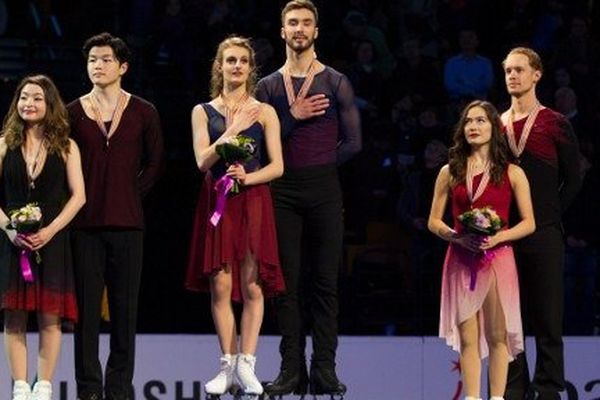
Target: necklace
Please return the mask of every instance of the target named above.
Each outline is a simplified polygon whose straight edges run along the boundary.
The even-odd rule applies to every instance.
[[[35,180],[38,176],[35,176],[39,163],[41,153],[46,141],[45,135],[44,138],[40,142],[37,150],[33,159],[33,161],[29,161],[30,157],[26,157],[26,169],[28,181],[28,185],[30,189],[35,189]]]
[[[105,139],[107,148],[109,145],[109,140],[117,129],[127,102],[127,95],[125,91],[121,90],[110,119],[111,123],[109,131],[107,131],[102,116],[100,109],[100,103],[96,95],[92,92],[89,97],[92,110],[94,114],[95,120]]]
[[[313,58],[308,68],[305,79],[296,96],[293,85],[291,77],[291,73],[289,65],[286,63],[283,68],[283,76],[284,84],[289,105],[291,106],[297,99],[301,99],[305,98],[311,86],[315,76],[316,72],[316,67],[315,62],[316,58]]]
[[[488,161],[482,165],[477,168],[474,161],[467,161],[466,182],[467,194],[471,204],[472,204],[482,195],[490,179],[490,162]],[[473,193],[473,184],[474,178],[478,173],[483,173],[482,177],[475,193]]]
[[[227,96],[223,93],[220,94],[221,98],[225,112],[225,122],[226,128],[231,125],[235,116],[243,107],[249,99],[248,93],[244,93],[242,97],[236,102],[234,102],[233,106],[229,106]]]
[[[539,112],[542,108],[541,103],[537,102],[528,116],[517,144],[513,125],[514,119],[514,109],[511,107],[508,114],[508,119],[506,128],[508,144],[514,156],[518,158],[524,150],[527,142],[528,137]]]

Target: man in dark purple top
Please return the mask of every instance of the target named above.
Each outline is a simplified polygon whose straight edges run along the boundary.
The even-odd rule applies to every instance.
[[[343,394],[347,388],[338,380],[335,370],[337,339],[338,291],[337,285],[343,232],[341,191],[337,175],[337,166],[361,150],[361,139],[359,113],[355,105],[352,87],[345,76],[316,60],[314,46],[314,41],[318,35],[316,6],[308,0],[292,0],[283,8],[281,36],[286,42],[286,62],[281,69],[258,82],[256,98],[273,105],[282,123],[282,139],[285,173],[272,186],[274,199],[279,250],[287,291],[276,302],[279,327],[282,335],[280,349],[282,360],[280,373],[274,381],[266,384],[265,391],[271,395],[306,393],[309,381],[312,394]],[[308,325],[312,327],[313,349],[309,379],[306,369],[305,352],[305,335]],[[304,302],[309,305],[312,322],[307,324],[303,317]]]
[[[83,47],[89,77],[94,86],[91,92],[68,105],[73,139],[80,145],[86,190],[87,203],[74,222],[73,239],[77,297],[80,316],[75,331],[75,370],[78,400],[129,400],[134,398],[132,383],[135,354],[135,337],[139,288],[142,265],[143,243],[143,215],[141,198],[157,180],[161,165],[163,146],[159,115],[152,104],[121,89],[121,79],[128,69],[129,50],[123,41],[105,32],[87,40]],[[101,300],[105,284],[107,289],[111,324],[110,354],[107,362],[104,380],[98,354]]]
[[[514,247],[519,276],[522,312],[526,332],[535,336],[537,358],[533,378],[531,382],[525,353],[519,354],[509,366],[505,400],[522,400],[528,398],[543,400],[560,400],[559,392],[564,390],[564,368],[562,335],[564,246],[562,234],[561,215],[573,201],[581,187],[580,158],[577,141],[570,123],[563,115],[540,104],[536,95],[536,85],[542,75],[542,64],[539,55],[529,48],[518,47],[510,51],[503,63],[506,87],[511,97],[511,107],[502,116],[509,147],[526,174],[530,184],[532,201],[535,216],[536,230],[533,234],[515,243]]]

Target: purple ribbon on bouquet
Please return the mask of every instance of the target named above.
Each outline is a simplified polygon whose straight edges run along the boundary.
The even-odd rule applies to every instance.
[[[25,281],[29,283],[33,282],[33,275],[31,267],[30,260],[31,251],[26,249],[21,249],[19,258],[22,276]]]
[[[214,188],[217,192],[217,197],[216,202],[215,209],[210,219],[210,221],[213,226],[217,226],[222,216],[224,211],[227,198],[227,194],[232,188],[234,184],[234,179],[227,175],[223,175],[215,184]]]
[[[490,264],[496,253],[493,251],[484,250],[482,254],[473,253],[477,259],[477,261],[469,265],[470,273],[470,282],[469,287],[470,291],[474,291],[476,284],[478,270],[485,265]]]

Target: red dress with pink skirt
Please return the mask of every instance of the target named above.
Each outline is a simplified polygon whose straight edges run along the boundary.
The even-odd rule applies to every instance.
[[[518,276],[512,246],[508,243],[503,243],[485,253],[476,254],[456,244],[449,244],[443,269],[441,296],[439,336],[446,339],[447,344],[457,351],[461,352],[458,325],[477,314],[480,330],[479,352],[481,358],[487,357],[490,351],[483,331],[484,313],[482,307],[485,299],[495,281],[506,323],[508,352],[511,360],[524,349],[524,343],[520,309]],[[456,185],[451,193],[454,228],[458,233],[463,232],[464,228],[458,220],[458,216],[469,209],[490,206],[495,210],[504,222],[508,221],[513,195],[508,173],[506,173],[499,185],[490,181],[481,196],[471,204],[465,183]],[[477,268],[475,287],[471,291],[471,268]],[[481,180],[481,174],[474,178],[474,191]]]
[[[228,193],[224,212],[216,227],[209,221],[215,209],[217,194],[214,183],[224,174],[226,167],[223,162],[219,160],[206,175],[200,193],[196,209],[191,239],[189,260],[185,281],[185,287],[190,290],[199,291],[210,291],[210,277],[223,269],[230,269],[232,274],[232,300],[242,302],[240,279],[242,262],[249,254],[255,261],[258,267],[258,281],[266,297],[271,297],[283,292],[285,287],[279,259],[272,199],[269,185],[263,184],[240,187],[240,192],[236,194]],[[240,134],[254,138],[257,149],[254,160],[244,165],[247,172],[260,168],[259,162],[264,129],[258,122]],[[225,128],[224,117],[208,104],[202,104],[208,116],[208,127],[211,143],[221,135]]]

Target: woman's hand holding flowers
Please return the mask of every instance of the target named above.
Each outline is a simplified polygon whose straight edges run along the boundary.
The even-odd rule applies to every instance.
[[[226,172],[226,174],[237,181],[240,185],[244,185],[247,175],[245,169],[243,165],[238,163],[236,163],[229,166]]]

